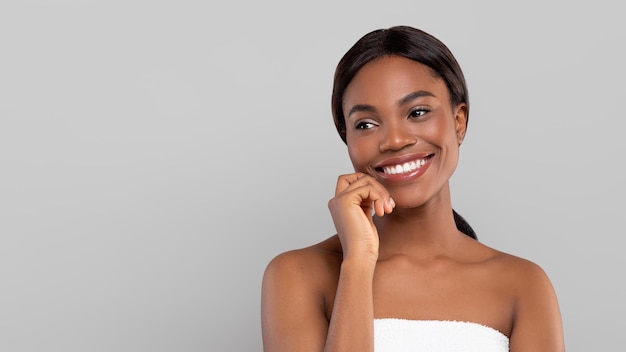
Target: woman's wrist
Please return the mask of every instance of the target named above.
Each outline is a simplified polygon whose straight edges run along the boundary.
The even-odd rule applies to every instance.
[[[362,275],[367,276],[373,276],[375,269],[377,261],[377,255],[368,255],[364,254],[362,255],[358,255],[344,256],[341,266],[341,272],[346,275],[347,273],[358,276]]]

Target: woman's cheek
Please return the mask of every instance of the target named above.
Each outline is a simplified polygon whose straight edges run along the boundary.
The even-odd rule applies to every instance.
[[[361,143],[357,143],[353,140],[348,142],[348,153],[352,163],[354,170],[358,172],[362,172],[366,173],[368,164],[367,159],[367,148]]]

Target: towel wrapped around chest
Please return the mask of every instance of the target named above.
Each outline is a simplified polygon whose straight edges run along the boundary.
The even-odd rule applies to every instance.
[[[509,338],[499,331],[487,326],[472,322],[429,320],[412,320],[392,318],[374,319],[374,343],[376,352],[422,352],[509,352]]]

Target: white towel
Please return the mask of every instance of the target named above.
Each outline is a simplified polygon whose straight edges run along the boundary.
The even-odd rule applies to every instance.
[[[508,337],[496,329],[476,323],[456,321],[422,320],[413,320],[390,318],[374,319],[374,343],[376,352],[405,352],[409,351],[440,352],[504,352],[509,351],[509,341]]]

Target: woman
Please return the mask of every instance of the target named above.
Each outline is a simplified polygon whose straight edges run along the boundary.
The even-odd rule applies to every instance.
[[[467,129],[469,102],[464,76],[457,62],[446,46],[433,36],[415,28],[400,26],[367,33],[346,53],[337,66],[332,97],[332,112],[337,129],[347,148],[355,173],[339,176],[334,197],[328,203],[337,234],[317,244],[277,255],[266,267],[262,289],[262,324],[264,351],[508,351],[564,351],[561,317],[556,296],[548,277],[539,266],[527,260],[492,249],[478,242],[472,229],[451,207],[449,180],[457,165],[460,147]]]

